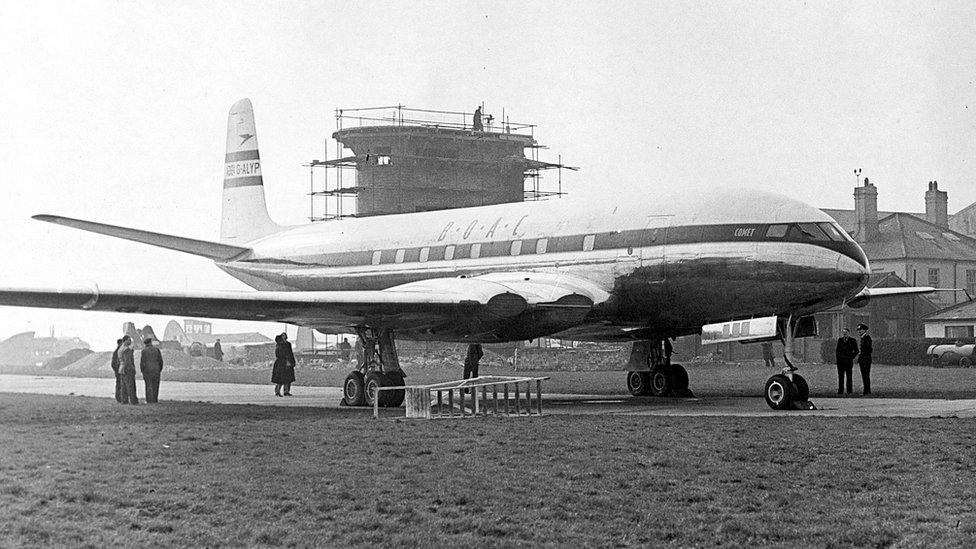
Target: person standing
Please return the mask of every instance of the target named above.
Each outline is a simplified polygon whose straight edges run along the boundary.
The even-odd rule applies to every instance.
[[[846,394],[852,394],[852,372],[854,359],[858,354],[858,341],[851,337],[849,328],[842,329],[842,336],[838,339],[836,347],[836,360],[838,376],[838,395],[844,394],[846,381]]]
[[[222,361],[224,355],[222,349],[219,337],[215,341],[213,348],[214,356],[215,360]]]
[[[761,343],[762,354],[764,362],[764,366],[774,368],[776,367],[775,360],[772,349],[772,342],[767,342]]]
[[[131,337],[127,334],[123,339],[122,348],[119,353],[120,365],[120,369],[122,376],[124,393],[122,402],[135,405],[139,404],[136,389],[135,373],[134,354]]]
[[[343,361],[347,361],[350,359],[350,355],[352,347],[347,338],[343,338],[342,342],[338,346],[340,353],[341,358]]]
[[[483,131],[483,127],[482,114],[481,106],[478,106],[474,112],[473,117],[473,131]]]
[[[123,403],[123,382],[120,370],[120,361],[119,354],[122,349],[122,345],[123,339],[117,339],[117,346],[113,352],[111,360],[111,368],[113,369],[115,377],[115,398],[118,403]]]
[[[275,361],[273,366],[271,382],[275,384],[275,395],[280,397],[283,396],[292,396],[290,392],[290,386],[295,380],[295,376],[294,371],[295,361],[291,346],[287,339],[287,334],[281,334],[275,337],[276,344],[275,355]],[[282,394],[282,388],[284,388],[284,394]]]
[[[872,339],[868,332],[868,326],[864,324],[858,324],[857,329],[859,337],[859,352],[857,356],[857,360],[861,374],[864,395],[871,395],[870,371],[872,362]]]
[[[145,346],[141,353],[140,360],[140,370],[143,376],[145,385],[145,399],[147,403],[157,403],[161,372],[163,368],[163,358],[160,349],[154,346],[152,338],[147,338],[144,340]]]
[[[463,379],[475,378],[479,377],[479,364],[480,360],[483,356],[483,352],[481,344],[474,343],[476,344],[469,344],[466,357],[464,362]]]

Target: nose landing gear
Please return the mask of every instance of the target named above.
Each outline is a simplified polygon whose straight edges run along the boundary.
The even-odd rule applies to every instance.
[[[784,344],[784,359],[786,366],[781,373],[771,376],[766,382],[764,390],[764,397],[767,404],[774,410],[787,410],[792,409],[809,410],[816,409],[815,405],[809,401],[809,386],[806,380],[800,375],[794,372],[798,369],[795,365],[797,361],[793,353],[795,339],[802,327],[800,322],[791,316],[779,323],[778,330]]]

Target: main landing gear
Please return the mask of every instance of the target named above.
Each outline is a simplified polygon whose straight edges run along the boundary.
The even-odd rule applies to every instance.
[[[765,401],[773,410],[785,410],[792,409],[809,410],[816,409],[813,403],[809,401],[809,386],[806,380],[800,375],[795,373],[798,368],[794,365],[798,362],[793,354],[793,347],[795,339],[801,331],[809,328],[804,321],[806,317],[796,320],[791,317],[779,320],[778,330],[784,343],[784,359],[786,366],[781,373],[771,376],[766,382],[764,390]]]
[[[399,366],[392,329],[384,328],[377,330],[369,328],[358,328],[357,332],[363,345],[365,359],[358,369],[349,373],[343,384],[343,398],[340,405],[353,406],[373,406],[377,398],[379,407],[398,407],[404,402],[405,390],[377,391],[379,387],[404,386],[405,374]],[[377,354],[377,344],[380,350]]]
[[[687,372],[681,365],[670,363],[671,348],[670,341],[662,338],[648,341],[638,341],[633,344],[632,352],[628,366],[634,369],[627,373],[627,388],[633,396],[663,396],[694,397],[693,393],[689,389],[689,380]]]

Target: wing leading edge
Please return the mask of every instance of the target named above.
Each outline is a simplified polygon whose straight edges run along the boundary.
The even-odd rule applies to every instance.
[[[590,298],[562,291],[553,303],[539,303],[535,294],[526,297],[506,286],[493,281],[470,279],[439,279],[374,291],[172,291],[165,292],[100,289],[94,286],[63,289],[37,288],[0,288],[0,305],[230,319],[237,320],[285,322],[334,332],[360,325],[385,326],[414,333],[443,334],[446,338],[481,333],[488,339],[499,338],[504,328],[549,307],[570,308],[576,313],[572,317],[581,320],[594,304]]]

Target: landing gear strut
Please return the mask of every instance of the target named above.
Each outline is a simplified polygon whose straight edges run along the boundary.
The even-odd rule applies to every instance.
[[[793,353],[794,341],[801,328],[800,319],[795,319],[791,316],[778,322],[778,330],[784,344],[784,360],[786,364],[781,373],[772,376],[765,382],[764,395],[767,404],[775,410],[799,409],[804,410],[817,409],[809,400],[809,386],[806,380],[800,375],[796,373],[797,368],[794,364],[798,363]]]
[[[670,341],[666,339],[657,339],[648,341],[638,341],[633,344],[632,352],[628,366],[633,369],[628,372],[626,380],[628,389],[633,396],[644,396],[648,395],[661,396],[694,397],[689,388],[689,380],[687,372],[681,365],[670,363],[671,348]]]
[[[402,405],[405,394],[404,390],[378,391],[377,388],[384,387],[403,386],[405,375],[399,365],[392,328],[382,328],[376,330],[369,328],[358,328],[357,332],[364,349],[364,360],[355,371],[350,372],[343,384],[343,398],[340,404],[348,406],[372,406],[377,398],[380,407],[396,407]],[[379,352],[375,351],[379,345]]]

